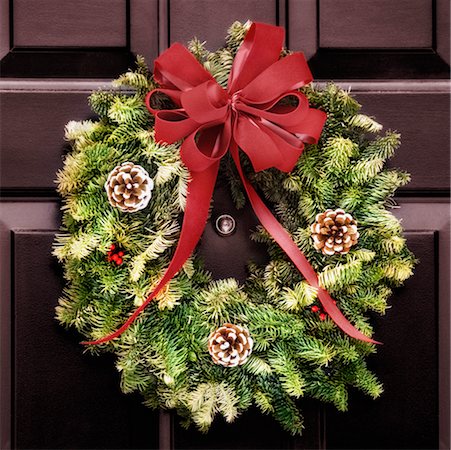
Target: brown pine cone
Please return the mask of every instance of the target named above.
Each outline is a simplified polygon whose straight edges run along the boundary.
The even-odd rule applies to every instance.
[[[120,209],[125,212],[135,212],[143,209],[148,205],[154,184],[147,171],[142,167],[131,162],[125,162],[114,168],[109,175],[105,184],[105,189],[107,193],[109,201],[111,205]]]
[[[244,364],[250,354],[252,353],[253,341],[247,329],[241,326],[227,323],[221,327],[214,331],[209,337],[208,350],[215,363],[227,367],[231,367]]]
[[[316,215],[315,223],[311,225],[311,230],[315,249],[320,250],[324,255],[344,254],[348,253],[351,247],[357,243],[359,235],[357,228],[357,222],[352,216],[341,209],[333,210],[329,209],[322,213]]]

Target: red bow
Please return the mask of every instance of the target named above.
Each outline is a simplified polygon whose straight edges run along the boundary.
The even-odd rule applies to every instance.
[[[296,53],[280,58],[284,36],[283,28],[255,22],[250,28],[235,58],[229,78],[227,90],[223,89],[186,48],[176,42],[156,60],[154,66],[154,79],[163,87],[149,92],[146,98],[146,106],[155,116],[155,139],[170,144],[184,139],[180,149],[181,157],[191,174],[183,224],[178,245],[171,262],[156,288],[120,329],[110,335],[86,344],[97,344],[109,341],[122,334],[181,268],[194,250],[204,230],[221,158],[230,151],[254,211],[263,226],[281,247],[310,284],[318,289],[318,298],[333,321],[350,336],[368,342],[376,343],[357,330],[343,315],[326,290],[319,286],[317,274],[290,236],[265,205],[243,173],[239,156],[239,148],[247,154],[256,172],[274,167],[285,172],[291,172],[304,148],[304,143],[317,143],[326,118],[325,112],[310,108],[306,97],[297,90],[313,80],[303,53]],[[151,98],[156,93],[162,93],[173,101],[178,108],[169,110],[155,110],[151,105]]]

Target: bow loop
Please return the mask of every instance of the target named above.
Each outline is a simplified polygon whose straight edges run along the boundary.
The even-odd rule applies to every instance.
[[[241,97],[252,103],[267,103],[282,96],[288,92],[295,90],[310,83],[313,79],[312,75],[303,54],[298,52],[289,55],[273,63],[242,89]]]
[[[203,125],[185,139],[181,147],[181,157],[184,163],[191,172],[201,172],[216,164],[224,156],[228,149],[231,141],[231,125],[230,121],[225,121],[225,123],[213,126],[208,125]]]
[[[264,104],[255,104],[241,98],[241,100],[237,106],[237,109],[250,115],[266,119],[286,129],[300,124],[308,114],[309,106],[307,98],[301,93],[297,91],[293,91],[281,95],[271,102]]]
[[[256,77],[279,59],[281,52],[284,39],[284,32],[283,28],[261,23],[253,23],[250,28],[236,56],[229,76],[228,85],[228,92],[233,93],[244,88],[247,85]]]
[[[212,76],[183,45],[174,42],[171,47],[160,55],[154,62],[154,78],[160,86],[164,86],[169,89],[173,89],[183,91],[190,89],[209,80],[214,80]]]
[[[243,151],[249,158],[255,172],[266,170],[272,167],[278,167],[282,163],[283,155],[281,151],[262,126],[260,121],[257,121],[251,117],[244,115],[239,115],[234,128],[234,140]],[[265,151],[261,151],[264,147]]]

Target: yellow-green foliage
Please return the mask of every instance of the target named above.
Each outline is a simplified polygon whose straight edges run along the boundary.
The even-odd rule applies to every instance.
[[[255,229],[251,238],[268,247],[268,264],[249,263],[247,280],[241,284],[234,279],[212,281],[199,256],[194,255],[135,323],[118,339],[98,347],[87,347],[88,352],[116,352],[123,392],[140,391],[151,408],[175,408],[186,421],[206,431],[218,413],[231,422],[254,403],[264,414],[273,414],[286,430],[296,435],[303,430],[302,416],[293,399],[309,397],[334,404],[340,411],[347,408],[348,388],[356,388],[375,398],[383,391],[380,382],[366,367],[365,358],[376,349],[373,345],[355,341],[342,333],[328,317],[322,322],[310,307],[319,306],[316,289],[309,285],[261,226]],[[57,319],[64,325],[76,328],[86,339],[97,339],[117,329],[137,306],[142,303],[163,274],[173,254],[179,236],[181,215],[185,206],[189,174],[179,157],[179,144],[161,145],[154,140],[153,119],[144,105],[144,95],[156,85],[143,59],[139,56],[136,69],[117,78],[111,91],[97,91],[90,96],[91,109],[100,116],[97,121],[69,122],[65,135],[73,147],[57,177],[58,190],[63,198],[63,227],[56,239],[54,253],[64,266],[67,284],[56,311]],[[311,85],[302,89],[313,107],[327,111],[328,118],[319,144],[308,146],[290,175],[271,169],[254,175],[246,158],[242,163],[249,177],[316,270],[321,284],[332,293],[341,311],[362,332],[372,335],[368,311],[384,314],[394,285],[399,285],[412,274],[414,259],[406,246],[399,221],[387,209],[387,202],[398,187],[408,182],[408,174],[383,166],[399,144],[399,135],[391,132],[368,138],[383,127],[373,119],[360,113],[360,106],[349,93],[331,83],[320,90]],[[135,213],[123,213],[110,205],[103,186],[110,171],[125,160],[142,165],[156,182],[148,208]],[[340,206],[357,219],[360,235],[358,244],[346,255],[325,256],[314,250],[309,227],[319,212]],[[254,350],[246,364],[229,369],[214,364],[206,348],[210,333],[226,321],[246,326],[254,341]],[[234,23],[229,31],[226,47],[212,54],[198,41],[191,42],[190,51],[225,87],[234,56],[250,24]],[[227,181],[237,207],[249,207],[230,157],[224,157],[219,176]],[[107,261],[107,252],[113,242],[125,251],[121,267]]]

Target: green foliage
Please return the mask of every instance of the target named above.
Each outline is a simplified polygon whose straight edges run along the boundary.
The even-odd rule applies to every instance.
[[[200,430],[207,430],[218,413],[230,422],[254,403],[264,414],[272,414],[290,434],[302,433],[303,420],[295,400],[305,396],[334,404],[339,410],[346,410],[349,388],[357,388],[375,399],[383,390],[375,375],[368,370],[365,359],[376,350],[373,345],[356,341],[343,334],[328,317],[323,322],[310,308],[318,304],[317,293],[305,280],[261,226],[256,227],[251,238],[267,246],[270,261],[264,265],[249,263],[249,278],[241,285],[234,279],[213,281],[195,254],[158,297],[120,338],[99,347],[87,347],[90,352],[115,351],[123,392],[140,391],[151,408],[176,408],[187,424],[194,423]],[[67,285],[55,313],[63,326],[74,327],[87,339],[97,339],[118,328],[136,307],[141,304],[163,274],[174,251],[180,233],[180,215],[184,209],[189,175],[179,156],[179,145],[158,145],[153,138],[153,119],[144,106],[144,95],[156,85],[143,59],[139,56],[136,68],[117,78],[111,90],[94,92],[89,99],[92,110],[100,116],[97,121],[69,122],[65,133],[73,148],[57,177],[58,189],[63,198],[63,227],[55,242],[54,253],[64,266]],[[310,85],[302,89],[313,106],[327,112],[328,118],[319,144],[308,146],[290,175],[270,169],[253,175],[246,160],[242,159],[249,177],[317,271],[321,283],[333,294],[338,306],[355,326],[370,336],[372,331],[367,312],[385,313],[392,289],[410,277],[415,259],[405,245],[400,222],[384,207],[397,188],[408,182],[408,175],[395,169],[386,170],[383,165],[399,145],[399,135],[391,132],[371,138],[382,126],[360,112],[360,106],[349,93],[331,83],[321,90]],[[150,204],[143,210],[129,215],[110,206],[103,186],[110,171],[125,160],[144,166],[156,183]],[[319,212],[340,206],[357,218],[360,235],[359,242],[348,254],[329,257],[315,251],[308,227]],[[207,350],[208,334],[227,321],[246,326],[254,341],[253,353],[244,365],[229,369],[214,364]],[[224,48],[211,53],[196,39],[189,44],[193,55],[225,86],[235,54],[249,25],[236,22],[231,28]],[[226,156],[221,166],[220,177],[226,179],[237,207],[243,207],[247,201],[232,161]],[[107,253],[112,242],[124,249],[124,262],[120,267],[107,262]]]

